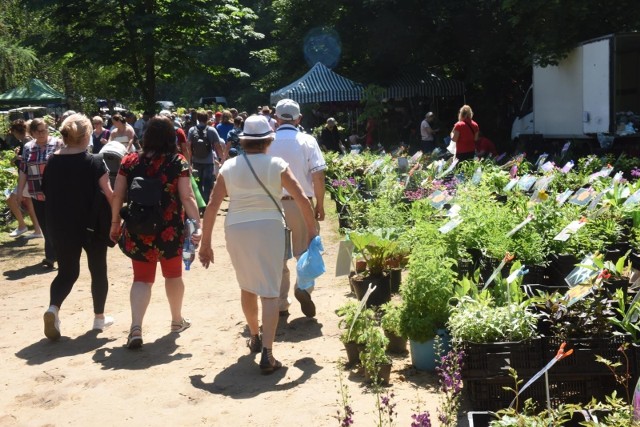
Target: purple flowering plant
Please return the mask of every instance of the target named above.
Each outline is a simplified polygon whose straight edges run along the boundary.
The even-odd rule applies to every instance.
[[[462,378],[461,373],[464,356],[463,351],[455,351],[451,350],[445,355],[440,358],[440,363],[436,370],[439,378],[440,390],[443,395],[438,410],[438,418],[442,427],[456,427],[462,389]]]

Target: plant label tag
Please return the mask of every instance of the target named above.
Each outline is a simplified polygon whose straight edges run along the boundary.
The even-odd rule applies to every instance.
[[[564,228],[559,234],[554,237],[554,240],[559,241],[566,241],[581,228],[586,224],[586,221],[580,220],[576,220],[564,227]]]
[[[571,288],[584,283],[592,279],[597,276],[599,272],[593,260],[593,255],[587,255],[582,261],[582,262],[575,267],[564,280]]]
[[[575,286],[567,291],[564,298],[568,299],[567,307],[569,307],[583,299],[591,293],[595,285],[596,284],[592,284],[586,283],[588,284],[580,284]]]
[[[574,162],[571,160],[567,162],[560,170],[561,173],[566,174],[574,167]]]
[[[565,155],[568,151],[571,145],[571,141],[567,141],[563,146],[563,147],[561,150],[561,157],[564,157]]]
[[[458,164],[459,160],[460,159],[454,158],[453,158],[449,167],[440,174],[437,178],[440,178],[445,176],[452,172],[456,165]]]
[[[590,187],[588,188],[582,188],[577,191],[567,202],[580,206],[586,206],[590,202],[593,197],[595,191]]]
[[[372,174],[376,172],[384,162],[384,159],[380,158],[381,159],[377,159],[365,170],[365,174]]]
[[[612,181],[615,185],[615,183],[620,183],[623,177],[623,173],[624,172],[620,171],[616,173],[613,178]]]
[[[638,204],[639,201],[640,203],[640,189],[635,192],[623,203],[623,207],[634,206],[632,205]]]
[[[354,244],[350,240],[339,241],[339,246],[338,253],[336,261],[336,270],[335,277],[349,275],[352,269]],[[353,266],[353,270],[355,271],[355,266]]]
[[[503,189],[503,192],[508,192],[512,190],[518,182],[520,178],[516,177],[512,179],[511,179]]]
[[[422,151],[417,151],[409,160],[409,164],[413,165],[414,164],[418,162],[421,158],[423,154]]]
[[[546,190],[553,179],[553,175],[547,175],[549,176],[544,176],[539,178],[535,183],[533,187],[534,192],[535,191],[546,191]]]
[[[532,175],[528,174],[522,176],[519,181],[518,184],[519,189],[520,189],[525,192],[529,191],[535,183],[536,181],[536,177]]]
[[[597,179],[609,176],[613,170],[613,169],[614,168],[609,165],[608,165],[604,167],[599,171],[594,173],[589,176],[589,182],[592,182]]]
[[[556,201],[558,205],[558,206],[562,206],[569,198],[573,193],[573,190],[568,189],[561,193],[556,196]]]
[[[398,165],[398,171],[401,173],[407,172],[409,168],[409,162],[407,158],[405,157],[400,157],[397,159]]]
[[[598,204],[601,200],[603,198],[604,194],[605,193],[601,192],[597,194],[596,194],[591,201],[588,207],[587,206],[587,210],[592,211],[596,208]]]
[[[503,153],[499,155],[494,159],[495,163],[499,163],[501,161],[505,158],[507,153],[505,152],[503,152]]]
[[[431,194],[428,198],[430,201],[433,207],[437,209],[441,209],[445,203],[446,203],[452,199],[452,197],[445,192],[444,192],[440,190],[436,190],[435,192]]]
[[[511,168],[509,172],[510,177],[511,179],[515,179],[517,177],[518,165],[519,164],[514,164]]]
[[[479,185],[481,181],[482,175],[482,171],[481,167],[478,167],[474,173],[471,180],[472,184],[477,185]]]
[[[523,266],[514,271],[508,276],[506,280],[507,284],[511,284],[512,283],[519,277],[523,276],[528,273],[528,271],[524,265]]]
[[[506,237],[510,237],[520,230],[535,218],[532,214],[529,214],[525,220],[524,220],[507,233]]]
[[[453,218],[448,222],[437,230],[443,234],[447,234],[447,233],[455,228],[463,222],[462,218],[458,216]]]
[[[460,205],[456,204],[455,204],[448,210],[447,215],[448,217],[453,218],[459,216],[459,213],[461,209]]]
[[[548,157],[548,153],[542,153],[538,158],[534,166],[539,170],[541,166],[546,160]]]
[[[546,173],[547,173],[554,170],[555,166],[555,165],[553,162],[549,161],[547,162],[546,162],[540,166],[540,170]]]

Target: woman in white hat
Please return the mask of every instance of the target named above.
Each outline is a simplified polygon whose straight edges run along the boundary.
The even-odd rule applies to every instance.
[[[301,186],[292,173],[285,161],[278,157],[268,156],[266,152],[273,139],[273,132],[265,116],[253,115],[245,121],[243,133],[239,135],[244,154],[227,160],[221,168],[203,218],[203,236],[198,257],[206,269],[214,260],[211,237],[218,211],[224,198],[229,197],[229,207],[225,222],[225,241],[241,291],[241,304],[251,335],[247,343],[252,353],[261,352],[260,369],[262,374],[269,374],[283,366],[275,359],[272,352],[279,315],[279,300],[283,261],[285,254],[284,226],[281,202],[282,186],[292,195],[302,213],[308,230],[309,243],[317,234],[313,209]],[[262,337],[260,333],[258,314],[258,297],[260,297],[262,309]]]

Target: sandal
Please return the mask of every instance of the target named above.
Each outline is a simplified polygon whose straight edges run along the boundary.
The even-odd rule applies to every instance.
[[[262,343],[261,338],[259,334],[255,334],[257,335],[252,335],[247,341],[247,347],[250,349],[251,353],[260,353],[262,349]]]
[[[143,340],[141,334],[141,326],[132,326],[129,334],[127,338],[127,342],[126,347],[129,349],[137,349],[141,347],[143,343]]]
[[[271,349],[263,348],[262,353],[260,364],[260,370],[262,375],[266,375],[270,374],[279,369],[283,367],[282,363],[277,360],[273,357]]]
[[[171,332],[178,333],[182,332],[189,328],[191,326],[191,322],[187,319],[183,318],[180,322],[171,322]]]

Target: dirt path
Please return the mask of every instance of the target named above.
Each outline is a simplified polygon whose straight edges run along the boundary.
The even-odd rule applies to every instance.
[[[317,319],[303,317],[296,300],[290,309],[291,315],[279,324],[274,352],[286,367],[270,376],[261,376],[257,366],[259,356],[250,354],[244,343],[247,335],[239,300],[240,293],[224,245],[221,219],[216,225],[214,241],[215,264],[206,271],[198,262],[184,275],[187,288],[183,313],[193,321],[193,327],[180,335],[169,333],[170,317],[162,282],[156,284],[143,327],[145,343],[141,351],[131,351],[123,347],[130,322],[128,295],[132,272],[129,260],[116,248],[109,250],[109,293],[106,312],[115,317],[116,323],[102,333],[90,332],[93,318],[86,263],[82,260],[81,277],[61,310],[62,339],[54,344],[43,337],[42,315],[48,304],[48,288],[56,272],[43,272],[39,265],[43,252],[43,241],[11,240],[5,233],[0,240],[0,260],[3,274],[0,289],[2,336],[1,351],[4,368],[0,373],[0,426],[112,426],[127,425],[150,426],[336,426],[340,375],[348,387],[355,425],[377,425],[376,397],[364,384],[363,375],[357,371],[341,371],[336,363],[347,356],[339,340],[338,319],[334,312],[350,295],[346,277],[336,278],[334,273],[338,244],[337,223],[333,214],[322,226],[327,273],[318,280],[313,296],[317,307]],[[436,383],[434,375],[413,371],[408,356],[394,359],[391,386],[385,389],[391,393],[398,413],[397,426],[408,426],[417,406],[431,411],[434,420],[437,397],[433,388]]]

